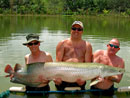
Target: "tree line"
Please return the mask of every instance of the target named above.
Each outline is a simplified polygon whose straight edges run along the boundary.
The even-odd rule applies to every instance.
[[[34,14],[57,15],[91,15],[102,14],[106,15],[110,13],[118,13],[124,15],[130,15],[130,0],[0,0],[0,14]]]

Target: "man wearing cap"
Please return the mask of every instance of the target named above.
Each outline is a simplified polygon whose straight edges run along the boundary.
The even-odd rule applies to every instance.
[[[39,40],[39,36],[35,34],[30,34],[26,36],[27,42],[26,42],[22,44],[26,46],[30,49],[31,53],[26,55],[25,58],[25,64],[28,64],[38,62],[52,62],[53,61],[51,55],[48,53],[40,50],[39,45],[40,47],[40,43],[43,42]],[[32,87],[26,86],[26,90],[31,91],[37,90],[38,91],[44,91],[42,90],[47,91],[51,90],[50,89],[49,84],[48,86],[49,81],[41,78],[40,76],[38,81],[42,81],[44,83],[42,84],[37,87]],[[43,87],[42,85],[46,85],[45,84],[47,85]]]
[[[71,34],[70,38],[68,38],[59,42],[56,48],[56,61],[58,62],[62,62],[60,61],[65,62],[92,62],[92,47],[90,43],[83,40],[82,39],[83,29],[83,25],[81,21],[75,21],[72,25],[71,30]],[[71,87],[71,88],[76,87],[80,88],[81,90],[85,90],[85,86],[86,82],[84,80],[78,79],[77,80],[75,83],[70,83],[63,81],[59,78],[58,78],[54,80],[56,87],[59,90],[66,90],[66,88]]]

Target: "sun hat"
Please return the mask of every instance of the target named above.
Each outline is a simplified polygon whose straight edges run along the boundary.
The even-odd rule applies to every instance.
[[[32,41],[37,40],[35,41],[42,42],[44,41],[39,40],[39,35],[33,34],[28,34],[26,37],[27,42],[24,42],[23,45],[26,45]]]
[[[77,24],[81,26],[83,29],[83,23],[80,21],[74,21],[72,25],[72,26]]]

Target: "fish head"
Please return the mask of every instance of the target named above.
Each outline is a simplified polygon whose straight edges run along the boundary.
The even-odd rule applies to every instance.
[[[100,75],[101,73],[101,77],[111,76],[116,75],[123,74],[125,71],[125,69],[116,67],[108,66],[104,66],[106,67],[102,68]]]
[[[19,81],[16,77],[12,77],[10,80],[10,82],[17,83],[19,83]]]
[[[10,82],[20,84],[29,84],[29,82],[25,81],[28,79],[26,78],[21,78],[16,75],[14,76],[10,79]],[[31,83],[30,82],[30,84],[31,84]]]

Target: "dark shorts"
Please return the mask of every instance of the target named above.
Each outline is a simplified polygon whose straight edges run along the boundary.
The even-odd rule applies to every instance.
[[[47,85],[43,87],[34,87],[26,86],[26,91],[50,91],[50,89],[49,85]]]
[[[100,96],[102,95],[106,96],[110,96],[114,95],[114,85],[113,85],[108,89],[104,90],[97,88],[93,86],[91,86],[91,90],[98,90],[96,91],[92,91],[92,94]]]
[[[81,86],[76,83],[69,83],[64,81],[63,80],[61,85],[55,85],[58,91],[59,90],[63,90],[67,87],[80,87],[82,89],[80,90],[85,90],[86,81],[85,84]]]

